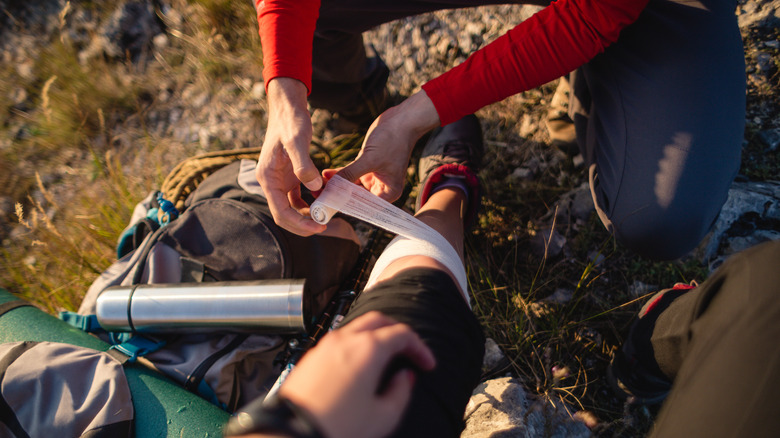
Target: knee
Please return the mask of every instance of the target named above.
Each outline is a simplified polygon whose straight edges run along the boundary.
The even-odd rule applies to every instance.
[[[672,260],[684,256],[695,248],[702,240],[709,231],[717,215],[700,211],[655,211],[648,209],[616,219],[612,218],[612,231],[617,241],[631,250],[645,257],[656,260]]]

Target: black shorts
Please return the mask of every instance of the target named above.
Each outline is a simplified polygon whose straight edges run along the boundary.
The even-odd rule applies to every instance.
[[[379,283],[368,292],[358,297],[344,320],[344,324],[367,312],[378,311],[411,327],[434,353],[438,365],[433,371],[419,375],[415,385],[412,400],[398,429],[393,436],[402,437],[458,437],[464,426],[463,417],[465,408],[474,388],[479,382],[484,351],[484,338],[480,324],[465,302],[461,293],[449,275],[439,270],[424,268],[412,268],[401,272],[391,279]]]

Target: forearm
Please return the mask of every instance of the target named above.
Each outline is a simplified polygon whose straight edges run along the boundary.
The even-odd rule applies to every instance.
[[[500,38],[476,52],[463,63],[424,85],[424,89],[435,106],[443,124],[448,124],[487,105],[504,99],[519,92],[534,88],[568,73],[587,62],[611,44],[616,41],[622,29],[636,20],[649,0],[602,0],[597,2],[582,0],[558,0],[518,25]]]
[[[405,133],[411,139],[415,141],[431,130],[439,126],[440,122],[439,115],[433,103],[424,90],[420,90],[408,98],[398,105],[389,109],[380,115],[376,123],[388,123],[399,128],[401,133]]]
[[[278,77],[271,80],[267,83],[267,98],[269,109],[269,125],[271,125],[275,119],[284,120],[301,117],[308,118],[307,99],[308,90],[303,82],[297,79],[285,77]]]

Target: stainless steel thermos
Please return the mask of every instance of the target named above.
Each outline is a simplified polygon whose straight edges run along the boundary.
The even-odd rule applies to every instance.
[[[98,297],[96,310],[98,321],[103,328],[109,331],[163,332],[177,332],[210,331],[224,329],[235,331],[252,331],[277,334],[303,332],[306,328],[303,306],[305,280],[263,280],[247,282],[182,283],[174,284],[146,284],[131,286],[120,286],[108,288]]]

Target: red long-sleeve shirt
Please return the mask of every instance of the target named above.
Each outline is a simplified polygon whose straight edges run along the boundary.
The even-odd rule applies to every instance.
[[[515,27],[490,44],[473,53],[465,62],[423,85],[424,89],[436,108],[443,126],[485,106],[522,91],[536,87],[568,73],[591,59],[617,40],[621,30],[637,19],[649,0],[558,0]],[[313,36],[321,0],[255,0],[263,49],[264,75],[265,84],[275,77],[290,77],[300,80],[311,90],[311,56]]]

